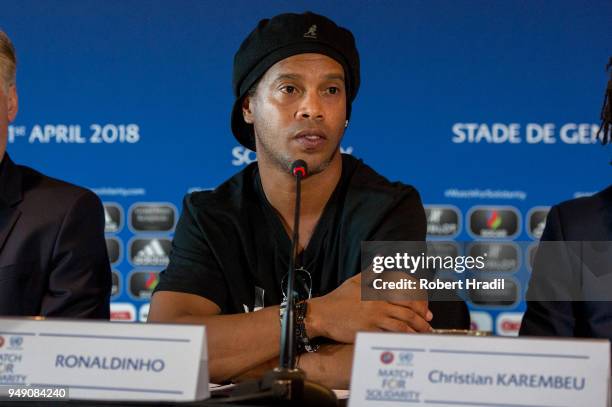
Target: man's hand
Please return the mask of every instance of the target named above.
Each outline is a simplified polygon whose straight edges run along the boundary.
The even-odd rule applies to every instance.
[[[305,320],[307,331],[310,337],[324,336],[343,343],[354,343],[356,332],[363,331],[380,331],[412,333],[417,332],[428,332],[432,329],[429,322],[434,317],[428,308],[428,300],[412,301],[395,300],[391,301],[361,301],[361,273],[347,280],[334,291],[322,297],[314,298],[308,301],[308,313]]]
[[[321,346],[317,352],[302,354],[299,359],[298,368],[302,369],[307,375],[307,379],[319,383],[332,389],[348,389],[350,383],[353,359],[354,346],[343,344],[328,344]]]

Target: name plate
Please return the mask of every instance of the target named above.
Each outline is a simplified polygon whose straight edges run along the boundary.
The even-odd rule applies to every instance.
[[[396,334],[360,333],[357,337],[353,364],[349,407],[394,405],[465,406],[542,407],[569,406],[606,407],[610,374],[610,342],[606,340],[546,339],[459,336],[447,335]]]
[[[45,391],[25,392],[23,385],[35,389],[59,389],[71,399],[144,400],[163,400],[192,401],[209,397],[208,380],[207,350],[204,327],[193,325],[137,324],[51,320],[0,319],[0,385],[4,390],[4,397],[16,394],[44,395]]]

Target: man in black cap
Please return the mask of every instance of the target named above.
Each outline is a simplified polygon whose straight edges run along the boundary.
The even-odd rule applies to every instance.
[[[430,332],[433,315],[426,301],[360,301],[360,242],[369,240],[424,241],[426,231],[425,213],[418,193],[412,186],[390,182],[359,160],[341,153],[339,148],[359,86],[359,57],[352,34],[325,17],[311,13],[282,15],[260,21],[235,54],[233,84],[236,100],[232,114],[232,131],[240,143],[257,152],[259,159],[213,191],[193,193],[185,197],[183,212],[176,230],[169,266],[162,274],[151,304],[149,321],[202,323],[207,326],[211,381],[218,382],[239,377],[276,365],[279,346],[279,304],[283,301],[289,260],[295,198],[295,181],[290,172],[291,163],[298,158],[306,161],[310,175],[303,181],[297,270],[298,316],[298,341],[301,353],[298,366],[306,371],[309,378],[335,388],[346,388],[349,382],[353,343],[357,331]]]

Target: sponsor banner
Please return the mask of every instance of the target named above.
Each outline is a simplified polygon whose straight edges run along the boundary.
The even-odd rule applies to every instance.
[[[132,322],[136,321],[136,309],[134,305],[130,303],[120,302],[111,302],[110,307],[110,320],[120,322]]]
[[[488,312],[478,311],[470,311],[470,321],[471,319],[470,329],[476,331],[493,332],[493,321],[491,316]]]
[[[526,219],[526,227],[527,233],[532,239],[536,240],[540,239],[544,230],[546,223],[546,218],[551,207],[538,206],[533,208],[528,211]]]
[[[496,322],[496,331],[497,335],[506,336],[518,336],[523,316],[523,313],[515,312],[502,312],[498,314]]]
[[[427,221],[427,238],[438,238],[451,239],[456,237],[461,232],[461,212],[457,207],[450,205],[425,205],[425,209]]]
[[[531,244],[530,244],[527,249],[527,259],[526,261],[527,269],[530,273],[533,269],[533,267],[535,260],[535,256],[536,256],[539,243],[535,242]]]
[[[177,220],[177,209],[172,203],[140,202],[131,206],[129,210],[129,227],[131,231],[135,233],[143,232],[169,232],[173,231]]]
[[[441,335],[374,333],[358,333],[355,346],[349,407],[386,407],[391,405],[480,406],[554,407],[580,406],[607,407],[610,370],[610,346],[608,340],[562,339],[539,339]]]
[[[468,299],[474,304],[483,307],[510,307],[514,305],[520,300],[521,293],[519,284],[514,278],[500,278],[480,277],[476,279],[481,283],[496,284],[496,289],[492,290],[476,289],[468,289]]]
[[[485,258],[483,272],[517,272],[520,266],[520,249],[517,243],[511,242],[478,242],[476,243],[468,244],[468,252],[470,256],[475,257],[481,256]]]
[[[113,202],[104,202],[103,206],[104,210],[105,220],[105,233],[116,233],[121,231],[123,227],[124,222],[124,218],[123,209],[121,205],[117,203]]]
[[[147,322],[150,305],[149,303],[142,305],[139,310],[139,316],[138,320],[141,322]]]
[[[118,271],[114,270],[113,269],[111,273],[112,278],[111,295],[111,300],[117,298],[121,293],[121,275]]]
[[[514,238],[520,234],[520,212],[515,207],[507,206],[475,206],[470,209],[467,216],[469,224],[468,232],[473,238],[478,239],[488,238],[489,239],[497,239]]]
[[[133,299],[140,300],[148,300],[152,295],[154,290],[159,282],[159,271],[139,270],[133,270],[128,277],[128,293]]]
[[[67,388],[70,399],[88,400],[192,401],[208,397],[208,362],[205,327],[196,325],[142,324],[119,324],[108,322],[1,319],[2,333],[12,348],[3,348],[0,354],[3,363],[2,384],[48,388],[53,387]],[[10,363],[10,370],[5,363]]]
[[[122,243],[120,239],[116,237],[112,236],[110,237],[106,237],[106,246],[107,252],[109,259],[110,264],[113,266],[121,263],[122,259]]]
[[[129,262],[134,266],[166,266],[169,262],[169,256],[171,248],[171,238],[156,237],[154,238],[134,238],[129,241]]]

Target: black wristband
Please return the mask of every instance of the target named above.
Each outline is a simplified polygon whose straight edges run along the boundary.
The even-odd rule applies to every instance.
[[[298,351],[305,352],[315,352],[319,349],[319,345],[312,342],[308,337],[304,321],[306,317],[308,306],[307,301],[301,301],[296,304],[296,324],[295,326],[298,345]]]

